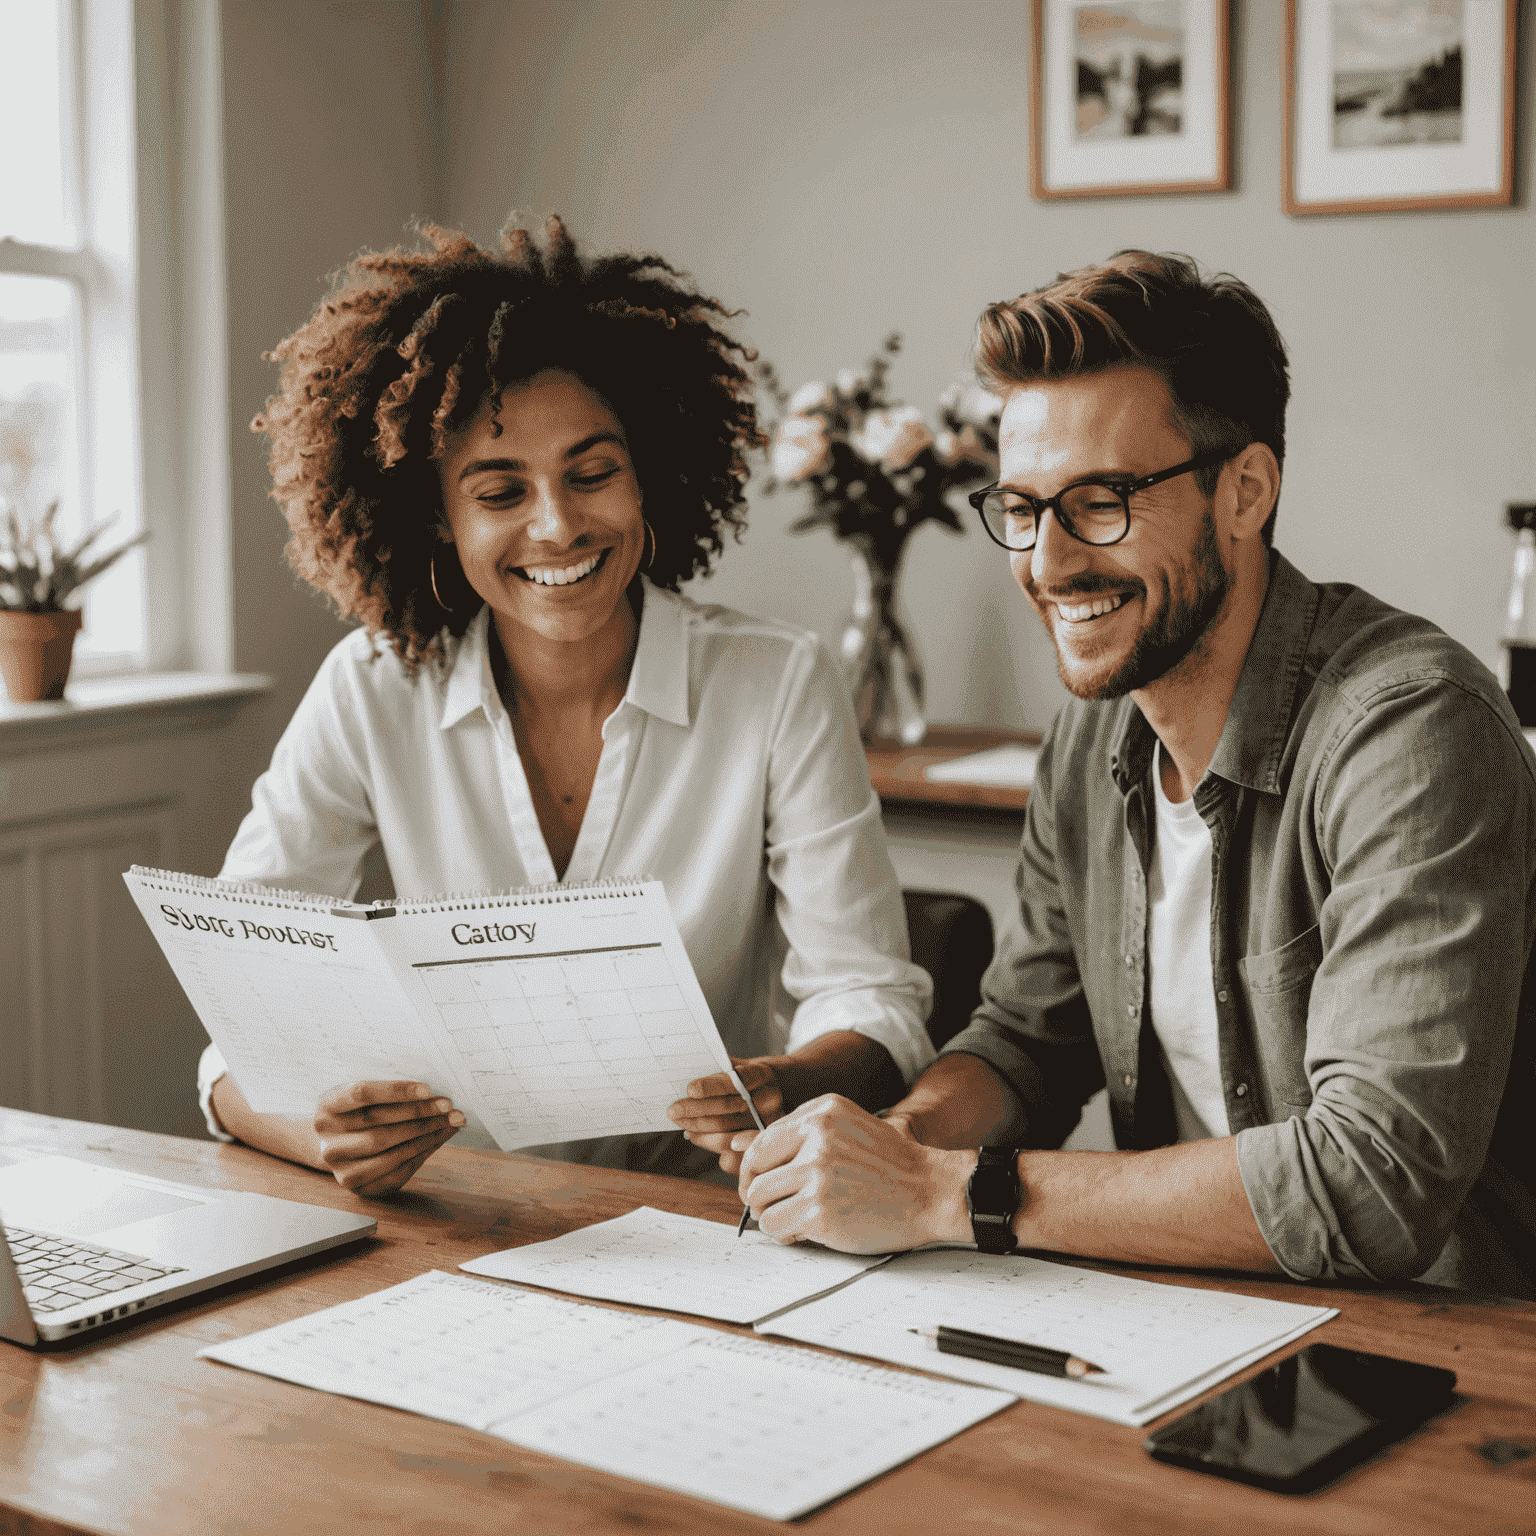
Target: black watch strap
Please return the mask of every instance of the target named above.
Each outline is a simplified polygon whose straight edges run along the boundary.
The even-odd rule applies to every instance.
[[[1019,1147],[985,1146],[979,1149],[978,1161],[966,1185],[966,1198],[975,1242],[980,1251],[993,1254],[1009,1254],[1017,1249],[1018,1243],[1013,1231],[1013,1222],[1020,1206],[1022,1193],[1017,1167]]]

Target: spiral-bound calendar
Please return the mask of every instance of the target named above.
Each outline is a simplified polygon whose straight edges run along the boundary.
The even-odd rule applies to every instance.
[[[364,905],[252,884],[224,882],[136,866],[123,877],[185,991],[252,1108],[265,1113],[313,1114],[319,1095],[333,1087],[369,1079],[412,1079],[428,1083],[485,1128],[503,1150],[547,1142],[674,1129],[665,1112],[693,1080],[731,1067],[659,882],[621,881]]]

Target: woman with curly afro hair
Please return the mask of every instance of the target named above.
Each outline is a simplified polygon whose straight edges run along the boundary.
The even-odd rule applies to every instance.
[[[367,854],[380,844],[399,892],[421,895],[647,875],[661,879],[712,1014],[765,1121],[830,1091],[875,1109],[894,1101],[929,1061],[927,976],[909,963],[903,910],[843,682],[814,635],[680,596],[742,526],[747,452],[762,445],[744,365],[752,356],[722,325],[732,314],[654,255],[583,257],[557,218],[541,244],[512,226],[492,253],[457,231],[424,228],[429,247],[362,254],[343,269],[310,320],[276,348],[281,387],[252,426],[270,438],[274,493],[290,525],[289,562],[358,627],[332,650],[279,744],[220,875],[350,898]],[[495,1146],[476,1116],[420,1083],[361,1082],[326,1093],[312,1120],[254,1113],[213,1045],[199,1071],[209,1130],[333,1173],[346,1188],[372,1197],[398,1190],[443,1142]],[[576,1160],[725,1179],[739,1167],[751,1118],[724,1073],[695,1081],[669,1111],[681,1131],[529,1149]]]

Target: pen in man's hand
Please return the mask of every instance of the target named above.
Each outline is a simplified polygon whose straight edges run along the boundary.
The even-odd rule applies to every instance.
[[[758,1131],[764,1131],[766,1127],[751,1097],[734,1068],[728,1068],[728,1074],[734,1087],[745,1102]],[[738,1223],[737,1238],[741,1236],[751,1215],[750,1206],[744,1204],[743,1211]]]
[[[933,1341],[940,1352],[1049,1375],[1078,1379],[1095,1374],[1106,1374],[1103,1368],[1088,1362],[1068,1352],[941,1325],[936,1329],[911,1329],[907,1331]]]

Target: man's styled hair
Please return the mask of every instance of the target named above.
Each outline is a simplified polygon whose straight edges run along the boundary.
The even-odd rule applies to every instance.
[[[1175,423],[1189,440],[1192,456],[1228,448],[1234,454],[1254,441],[1266,443],[1283,466],[1286,404],[1290,393],[1285,346],[1263,301],[1245,284],[1226,272],[1203,277],[1195,261],[1185,256],[1126,249],[1103,263],[1061,274],[1055,283],[988,307],[980,318],[975,352],[978,377],[997,394],[1038,380],[1092,373],[1117,364],[1139,364],[1162,376],[1172,401]],[[1220,465],[1196,472],[1201,494],[1211,496],[1220,474]],[[1262,531],[1266,545],[1273,543],[1274,513]]]
[[[430,248],[363,252],[335,275],[330,293],[302,326],[267,355],[281,363],[280,388],[251,426],[270,438],[274,492],[291,528],[286,557],[299,575],[389,644],[409,667],[442,654],[442,633],[462,635],[481,604],[438,535],[444,520],[438,465],[448,435],[468,421],[485,399],[548,368],[569,371],[605,400],[622,425],[655,540],[647,577],[670,590],[708,566],[723,547],[724,530],[742,528],[747,450],[763,445],[745,367],[756,355],[720,327],[734,313],[694,290],[671,265],[651,254],[582,258],[559,218],[550,218],[541,249],[523,228],[508,225],[496,253],[481,248],[460,231],[422,226]],[[438,592],[433,591],[430,562],[435,549]]]

